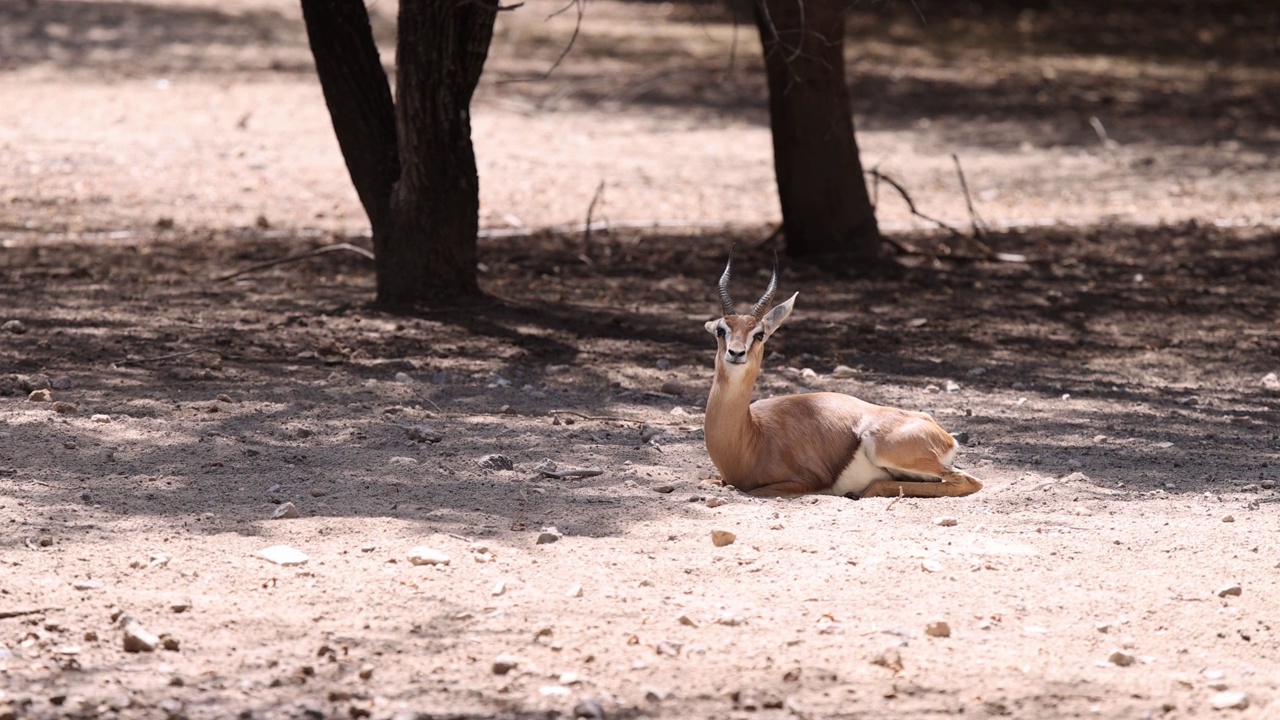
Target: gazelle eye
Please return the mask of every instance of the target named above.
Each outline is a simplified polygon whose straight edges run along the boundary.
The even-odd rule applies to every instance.
[[[722,338],[726,337],[726,329],[722,326],[718,326],[716,332],[717,337]]]
[[[758,332],[754,337],[755,342],[759,342],[760,343],[764,342],[765,338],[765,332]]]

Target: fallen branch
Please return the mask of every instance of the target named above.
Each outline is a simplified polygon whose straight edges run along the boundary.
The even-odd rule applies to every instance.
[[[238,271],[218,277],[215,281],[222,282],[229,281],[247,274],[272,267],[315,257],[331,252],[340,251],[349,251],[360,255],[370,260],[375,260],[374,252],[349,243],[343,242],[320,247],[312,251],[260,263]]]
[[[541,475],[546,478],[558,479],[591,477],[602,475],[604,471],[598,467],[590,467],[588,468],[572,468],[556,471],[551,471],[547,470],[541,471]]]
[[[614,416],[598,416],[588,415],[577,411],[567,410],[551,410],[546,413],[549,415],[570,415],[593,421],[609,421],[616,422],[633,423],[641,425],[646,424],[642,421]]]
[[[116,362],[113,364],[117,367],[133,364],[142,364],[179,358],[203,352],[221,356],[221,354],[216,351],[204,348],[198,348],[190,350],[147,358],[131,359],[127,358]]]
[[[63,609],[62,607],[54,607],[49,607],[21,610],[0,610],[0,619],[6,619],[34,615],[54,611],[59,611]]]
[[[589,204],[584,225],[583,250],[583,256],[590,260],[590,243],[593,221],[593,216],[598,203],[602,200],[605,187],[605,182],[602,178]]]

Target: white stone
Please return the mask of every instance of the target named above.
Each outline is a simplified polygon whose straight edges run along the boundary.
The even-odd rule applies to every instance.
[[[1242,710],[1249,707],[1249,700],[1246,693],[1238,691],[1226,691],[1215,693],[1210,699],[1210,704],[1215,710],[1238,709]]]
[[[414,565],[448,565],[451,561],[450,557],[446,554],[438,550],[424,546],[417,546],[409,550],[407,556],[408,561]]]
[[[301,566],[309,561],[309,556],[299,550],[287,545],[277,545],[265,548],[259,551],[258,556],[280,566]]]

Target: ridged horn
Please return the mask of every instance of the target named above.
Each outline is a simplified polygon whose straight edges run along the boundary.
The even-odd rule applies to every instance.
[[[723,315],[728,316],[735,314],[735,310],[734,303],[729,293],[728,286],[731,276],[732,254],[731,254],[718,284],[719,295],[722,303]]]
[[[769,306],[772,301],[777,288],[778,272],[776,261],[773,270],[770,282],[764,294],[752,309],[751,315],[758,320],[762,319]]]

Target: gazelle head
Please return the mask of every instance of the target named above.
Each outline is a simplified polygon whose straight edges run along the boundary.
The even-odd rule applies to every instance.
[[[764,294],[748,314],[737,314],[728,289],[731,274],[732,258],[731,256],[718,284],[724,317],[705,323],[706,330],[716,336],[718,346],[716,360],[717,370],[730,374],[735,374],[748,368],[759,369],[762,362],[765,342],[781,326],[791,313],[798,293],[793,294],[788,300],[769,309],[777,287],[778,274],[776,264],[769,284]]]

